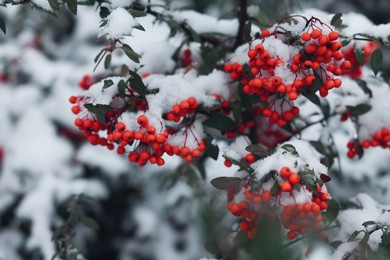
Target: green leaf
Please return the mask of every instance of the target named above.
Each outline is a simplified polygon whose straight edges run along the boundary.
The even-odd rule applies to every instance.
[[[125,82],[124,80],[120,80],[118,83],[117,88],[118,86],[118,93],[120,97],[124,98],[126,94],[126,87],[127,87]]]
[[[210,181],[210,183],[216,188],[222,190],[226,190],[230,188],[234,187],[240,184],[243,180],[243,179],[236,177],[218,177]]]
[[[281,146],[281,149],[285,150],[296,156],[299,156],[298,152],[297,152],[295,147],[293,145],[289,144],[285,144]]]
[[[109,68],[111,61],[112,55],[110,54],[108,54],[105,59],[104,64],[104,68],[107,69]]]
[[[331,223],[337,218],[339,210],[339,206],[336,200],[332,199],[331,199],[327,201],[328,207],[327,211],[324,213],[323,214],[324,217],[327,222],[327,223]]]
[[[327,147],[320,141],[309,141],[310,145],[314,147],[317,151],[323,155],[327,155],[328,151]]]
[[[364,114],[371,110],[371,106],[368,104],[363,103],[356,106],[346,106],[346,109],[350,112],[352,116],[359,116]]]
[[[365,232],[363,237],[361,241],[359,243],[360,246],[367,244],[368,241],[370,237],[370,233],[369,232]]]
[[[247,171],[249,173],[254,173],[254,171],[249,165],[246,160],[243,159],[237,160],[225,155],[223,155],[224,158],[232,162],[232,164],[236,165],[240,167],[240,170],[243,169]]]
[[[361,224],[365,227],[366,227],[370,225],[374,225],[378,224],[374,221],[367,221]]]
[[[51,7],[54,12],[59,11],[59,4],[57,0],[48,0],[49,3]]]
[[[321,108],[322,106],[321,107],[321,102],[319,98],[316,94],[305,88],[304,88],[301,93],[310,101],[314,104]]]
[[[349,236],[347,241],[350,242],[355,240],[359,233],[360,234],[361,232],[365,232],[362,230],[357,231],[359,230],[355,231]]]
[[[6,27],[5,23],[0,16],[0,28],[3,32],[5,35],[6,31]]]
[[[55,230],[52,235],[52,236],[51,240],[54,241],[58,239],[62,234],[64,231],[65,227],[66,226],[62,225],[57,228]]]
[[[244,26],[243,31],[243,37],[244,41],[249,42],[251,39],[251,35],[250,37],[252,23],[249,21],[247,21]]]
[[[247,146],[245,149],[251,153],[258,156],[262,158],[264,158],[272,154],[273,152],[273,150],[264,146],[265,145],[259,144],[254,144]]]
[[[242,104],[239,102],[233,102],[235,103],[231,103],[231,105],[233,112],[233,117],[236,123],[240,123],[241,122],[242,114]]]
[[[129,45],[125,44],[124,45],[123,43],[122,48],[125,53],[130,59],[136,63],[139,63],[140,62],[139,59],[141,56],[134,51]]]
[[[201,38],[197,32],[193,30],[190,26],[187,26],[187,27],[191,33],[191,39],[192,37],[193,41],[201,43],[199,42],[201,42]]]
[[[102,19],[107,17],[110,13],[109,9],[106,7],[102,7],[101,5],[99,14]]]
[[[75,15],[77,15],[77,0],[66,0],[66,3],[70,11]]]
[[[372,54],[370,62],[370,65],[375,75],[378,73],[383,61],[383,55],[381,50],[377,49]]]
[[[340,27],[342,24],[342,15],[344,14],[340,13],[336,13],[338,14],[334,15],[331,21],[331,25],[333,25],[335,27]]]
[[[362,48],[360,48],[355,45],[354,48],[354,52],[357,59],[361,67],[362,66],[363,66],[365,62],[364,59],[364,50],[363,52]]]
[[[80,221],[86,226],[94,230],[98,230],[99,228],[99,226],[97,222],[93,219],[87,216],[84,215],[80,217]]]
[[[213,137],[209,136],[208,137],[204,139],[206,149],[205,151],[209,156],[215,160],[217,160],[219,153],[219,147],[216,145],[212,144]]]
[[[104,47],[96,56],[94,59],[95,64],[100,58],[100,57],[103,53],[104,51],[105,53],[106,49]]]
[[[130,77],[129,82],[130,82],[130,86],[140,95],[144,97],[146,95],[147,91],[147,89],[142,80],[142,79],[136,72],[129,70]]]
[[[276,195],[280,190],[280,186],[278,182],[278,181],[275,180],[275,181],[270,191],[271,195]]]
[[[128,10],[128,12],[134,17],[144,17],[148,14],[146,12],[132,9]]]
[[[96,201],[96,199],[94,197],[87,195],[83,193],[82,192],[79,196],[79,200],[82,201]]]
[[[77,207],[74,207],[70,209],[70,213],[69,220],[68,220],[71,226],[75,226],[78,222],[78,211]]]
[[[373,95],[371,90],[372,89],[368,88],[366,81],[359,79],[355,79],[355,80],[359,86],[363,91],[366,94],[371,98],[372,98],[372,94]]]
[[[104,82],[103,89],[107,89],[108,88],[114,84],[112,80],[104,80]]]
[[[138,25],[133,26],[133,28],[143,31],[145,31],[144,27],[140,24],[136,24]]]
[[[89,111],[92,113],[97,114],[104,114],[108,112],[113,110],[112,106],[100,104],[94,105],[92,103],[88,103],[83,106]]]
[[[229,117],[218,114],[214,114],[204,121],[203,120],[203,125],[207,127],[215,128],[221,131],[231,131],[235,130],[236,126],[235,122],[230,118]]]
[[[390,246],[390,232],[389,228],[390,227],[386,228],[381,237],[382,239],[382,243],[386,246]]]

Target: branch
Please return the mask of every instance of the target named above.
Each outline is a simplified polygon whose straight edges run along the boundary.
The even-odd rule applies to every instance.
[[[239,25],[234,46],[236,48],[240,45],[244,43],[243,35],[245,24],[248,19],[247,8],[247,0],[238,0],[239,2],[239,9],[237,13],[238,18],[239,22]]]

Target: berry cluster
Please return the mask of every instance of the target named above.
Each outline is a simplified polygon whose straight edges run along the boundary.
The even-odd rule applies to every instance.
[[[247,53],[249,60],[249,71],[244,70],[244,66],[236,62],[225,63],[224,71],[230,74],[231,79],[242,82],[244,93],[258,95],[261,101],[270,104],[263,108],[263,115],[269,118],[270,123],[282,126],[299,114],[299,110],[292,103],[297,99],[303,88],[309,89],[315,87],[323,98],[327,96],[329,90],[340,87],[342,83],[340,79],[335,77],[341,75],[351,68],[351,62],[344,59],[344,55],[340,50],[342,46],[338,33],[316,18],[307,19],[305,30],[287,34],[285,29],[281,30],[281,24],[271,29],[262,30],[262,40],[253,40]],[[291,54],[286,56],[284,47],[288,49]],[[284,48],[274,47],[280,45]]]
[[[176,105],[172,105],[171,111],[166,114],[166,119],[170,121],[179,122],[182,118],[187,116],[187,115],[195,113],[196,110],[198,106],[198,104],[197,100],[193,97],[189,97],[188,99],[183,101]]]
[[[360,142],[360,143],[356,140],[351,141],[347,143],[348,150],[347,155],[349,158],[353,158],[361,153],[361,149],[367,149],[371,147],[376,147],[389,148],[390,146],[390,129],[386,127],[385,127],[380,130],[376,132],[372,135],[372,139],[365,139]]]
[[[82,89],[87,90],[95,83],[94,79],[92,78],[88,75],[84,75],[81,80],[80,79],[79,85]]]
[[[186,49],[183,51],[183,55],[182,62],[183,66],[185,67],[189,66],[192,62],[192,54],[190,49]]]
[[[199,104],[194,97],[190,97],[176,105],[173,105],[171,111],[162,115],[155,115],[150,113],[147,99],[138,94],[132,86],[127,86],[125,90],[125,95],[114,94],[110,94],[111,103],[104,105],[99,105],[95,106],[91,104],[95,99],[92,95],[99,86],[94,84],[85,96],[72,96],[69,100],[72,105],[71,111],[79,117],[75,119],[75,124],[91,144],[105,146],[110,150],[115,150],[119,154],[126,154],[129,161],[142,166],[146,165],[147,163],[161,165],[165,163],[162,157],[165,153],[170,156],[177,155],[189,162],[192,162],[194,158],[198,158],[205,149],[203,137],[200,133],[201,125],[197,125],[196,130],[189,120],[181,120],[190,115],[190,119],[194,117]],[[180,123],[175,126],[167,126],[165,120]],[[92,105],[92,112],[87,109],[86,104]],[[81,82],[86,82],[85,77]]]
[[[249,185],[249,181],[244,187],[233,187],[227,191],[228,203],[227,208],[233,215],[242,217],[243,219],[240,223],[240,229],[246,232],[248,238],[253,238],[257,232],[255,222],[265,214],[269,217],[275,218],[279,215],[283,225],[288,231],[287,236],[290,240],[296,238],[297,234],[301,234],[320,231],[322,228],[322,219],[321,212],[328,208],[329,195],[321,185],[316,183],[316,193],[309,186],[302,182],[300,174],[292,171],[289,167],[286,166],[281,168],[278,172],[272,172],[271,180],[260,185],[258,183]],[[304,201],[295,197],[302,196],[303,193],[305,197]],[[269,182],[273,185],[267,185],[268,189],[264,187]],[[291,198],[286,202],[286,196]],[[244,191],[240,195],[240,190]]]

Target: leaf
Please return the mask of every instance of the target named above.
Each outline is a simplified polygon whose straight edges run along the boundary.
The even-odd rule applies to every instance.
[[[0,16],[0,29],[4,32],[2,33],[6,34],[6,27],[5,23]]]
[[[87,216],[84,215],[80,217],[80,221],[86,226],[94,230],[98,230],[99,228],[99,226],[97,222],[93,219]]]
[[[107,89],[108,88],[114,84],[112,80],[104,80],[104,82],[103,89]]]
[[[132,9],[128,10],[128,12],[134,17],[144,17],[148,14],[146,12]]]
[[[357,231],[359,230],[355,231],[349,236],[347,241],[350,242],[354,240],[355,240],[359,233],[360,235],[360,233],[365,231],[361,230]]]
[[[62,225],[57,228],[55,230],[52,235],[52,236],[51,240],[54,241],[58,239],[62,234],[64,231],[65,226],[63,225]]]
[[[364,232],[364,235],[362,239],[359,243],[360,246],[367,244],[368,241],[370,237],[370,233],[368,232]]]
[[[295,147],[293,145],[289,144],[285,144],[281,146],[281,149],[283,149],[287,151],[296,156],[299,156],[298,152],[297,152]]]
[[[320,141],[309,141],[310,145],[314,147],[317,151],[323,155],[327,155],[328,154],[327,150],[328,151],[327,147]]]
[[[113,110],[112,106],[100,104],[94,105],[92,103],[83,104],[85,105],[83,106],[89,111],[95,114],[104,114],[108,112]]]
[[[320,179],[325,183],[330,182],[332,180],[331,177],[325,174],[320,173],[322,174],[320,174]]]
[[[51,7],[54,12],[59,11],[59,4],[57,0],[48,0],[49,3]]]
[[[247,21],[244,26],[243,31],[243,35],[242,33],[243,37],[242,35],[244,41],[249,42],[251,39],[251,35],[250,37],[252,23],[249,21]]]
[[[235,102],[231,104],[231,105],[233,112],[233,117],[236,123],[242,122],[241,121],[242,115],[242,104],[239,102]]]
[[[109,68],[111,61],[112,55],[110,54],[108,54],[105,59],[104,64],[104,68],[107,69]]]
[[[132,27],[141,31],[145,31],[144,27],[140,24],[138,24],[134,26]]]
[[[226,116],[218,115],[220,114],[214,114],[204,121],[203,120],[203,125],[207,127],[215,128],[221,131],[231,131],[235,130],[236,126],[235,122],[230,118]]]
[[[201,43],[199,42],[201,42],[201,38],[198,33],[191,28],[192,27],[187,26],[187,27],[189,30],[191,34],[191,39],[192,37],[193,41]]]
[[[389,246],[390,244],[390,236],[389,227],[387,227],[383,233],[381,237],[382,238],[382,242],[385,246]]]
[[[342,24],[342,15],[344,14],[340,13],[336,13],[338,14],[334,15],[331,21],[331,25],[335,27],[340,27]]]
[[[346,109],[350,112],[352,116],[356,117],[364,114],[371,110],[371,106],[363,103],[356,106],[346,106]]]
[[[280,190],[280,186],[278,182],[279,181],[275,181],[270,191],[271,195],[276,195]]]
[[[96,56],[94,59],[95,64],[100,58],[100,57],[103,53],[104,51],[105,53],[106,49],[104,47]]]
[[[314,104],[321,108],[321,102],[319,98],[315,93],[311,93],[310,91],[305,88],[306,89],[303,89],[301,93],[310,101]]]
[[[364,50],[363,52],[362,48],[360,48],[355,45],[354,48],[354,53],[361,67],[362,66],[363,66],[365,62],[364,61]]]
[[[136,63],[139,63],[140,62],[139,59],[141,56],[134,51],[129,45],[125,44],[124,45],[123,43],[122,48],[125,53],[130,59]]]
[[[70,209],[70,215],[68,220],[71,226],[75,226],[78,222],[78,211],[77,207],[74,207]]]
[[[374,221],[367,221],[361,224],[365,227],[366,227],[370,225],[373,225],[378,224]]]
[[[82,201],[96,201],[96,199],[94,197],[87,195],[83,193],[82,192],[79,196],[79,200]]]
[[[328,207],[327,211],[324,213],[323,214],[324,218],[326,219],[327,223],[331,223],[337,218],[339,210],[339,206],[335,199],[331,199],[327,201]]]
[[[372,94],[373,96],[371,89],[368,88],[366,81],[359,79],[355,79],[356,82],[366,95],[367,94],[370,98],[372,98]]]
[[[218,158],[219,152],[219,147],[216,145],[212,144],[212,139],[214,139],[210,136],[208,136],[208,137],[204,139],[206,149],[205,151],[209,156],[215,160],[219,159]]]
[[[99,14],[102,19],[106,18],[110,13],[109,9],[106,7],[102,7],[101,5]]]
[[[247,146],[245,149],[253,154],[258,156],[262,158],[264,158],[272,154],[273,152],[273,150],[268,148],[261,144],[254,144]]]
[[[120,80],[118,83],[117,88],[118,86],[118,93],[120,97],[124,98],[126,95],[126,84],[124,80]]]
[[[206,241],[204,245],[204,247],[209,253],[214,255],[218,254],[219,250],[218,249],[218,245],[216,241]]]
[[[371,69],[372,69],[375,75],[378,73],[383,61],[383,55],[381,50],[377,49],[372,54],[370,62]]]
[[[66,3],[70,11],[75,15],[77,15],[77,0],[66,0]]]
[[[246,160],[243,159],[237,160],[225,155],[223,155],[224,158],[232,162],[232,164],[236,165],[240,167],[240,169],[243,169],[250,173],[254,173],[254,171],[249,165]]]
[[[210,183],[216,188],[222,190],[226,190],[230,188],[234,187],[238,185],[243,181],[244,181],[243,179],[236,177],[218,177],[210,181]]]
[[[130,76],[131,76],[129,80],[130,84],[130,85],[137,93],[143,97],[146,95],[147,91],[147,89],[142,80],[142,79],[136,72],[129,70],[129,72]]]

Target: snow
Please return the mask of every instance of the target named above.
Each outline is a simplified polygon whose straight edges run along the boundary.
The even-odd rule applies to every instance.
[[[340,231],[336,237],[334,237],[334,240],[346,241],[351,234],[355,231],[360,230],[364,230],[363,223],[367,221],[373,221],[377,222],[381,224],[389,225],[390,221],[390,213],[386,211],[390,208],[390,205],[381,205],[374,200],[367,194],[360,193],[353,200],[350,200],[360,206],[362,208],[356,209],[347,209],[340,212],[338,216],[338,220],[340,221],[341,225]],[[378,246],[381,241],[382,232],[379,230],[372,233],[368,241],[368,244],[374,251],[377,250]],[[344,251],[342,247],[336,251],[335,255],[338,255],[339,251]],[[361,239],[364,233],[360,233],[357,237],[357,239]],[[368,228],[367,231],[371,231]]]
[[[32,0],[31,2],[38,6],[39,7],[47,11],[52,11],[52,9],[48,1],[46,0]]]
[[[137,20],[126,10],[124,8],[118,7],[111,12],[107,17],[107,24],[102,27],[100,32],[98,36],[99,37],[105,36],[109,40],[120,39],[126,36],[131,36],[134,27],[138,25]]]

